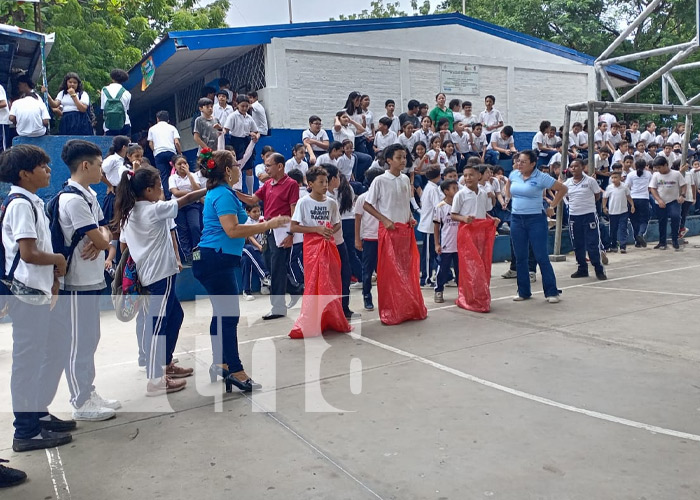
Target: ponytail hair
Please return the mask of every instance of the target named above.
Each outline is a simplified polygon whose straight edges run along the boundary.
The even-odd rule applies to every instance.
[[[141,197],[147,188],[154,188],[160,180],[160,174],[158,170],[150,166],[143,166],[135,172],[128,170],[123,172],[116,190],[114,206],[114,213],[111,225],[113,231],[117,232],[126,224],[138,198]]]
[[[200,155],[197,161],[197,166],[202,176],[207,179],[207,189],[211,190],[220,185],[227,184],[225,180],[226,174],[226,168],[233,168],[235,165],[235,158],[231,151],[224,150],[212,152],[210,158]]]
[[[111,155],[117,153],[123,149],[124,147],[128,147],[131,142],[127,136],[119,135],[114,137],[112,144],[107,155]]]
[[[342,214],[352,210],[353,206],[354,193],[350,184],[347,178],[336,166],[328,164],[329,165],[320,165],[326,170],[329,181],[337,176],[340,182],[337,191],[337,200],[339,211]]]

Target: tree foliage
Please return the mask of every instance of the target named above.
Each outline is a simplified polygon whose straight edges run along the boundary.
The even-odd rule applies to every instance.
[[[225,27],[225,19],[231,0],[217,0],[205,6],[199,6],[196,0],[43,0],[41,12],[44,33],[55,33],[56,40],[47,60],[47,75],[50,91],[55,94],[65,74],[70,71],[77,72],[83,80],[85,88],[94,99],[98,90],[109,82],[109,72],[114,68],[129,69],[141,59],[143,53],[149,49],[168,31],[203,29]],[[0,23],[14,24],[24,28],[35,30],[33,5],[10,2],[0,2]]]

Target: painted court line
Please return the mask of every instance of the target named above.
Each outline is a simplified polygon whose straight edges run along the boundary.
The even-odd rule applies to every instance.
[[[56,496],[56,500],[71,500],[72,496],[68,485],[63,465],[58,448],[45,449],[50,470],[50,474]]]
[[[369,344],[456,376],[469,381],[525,399],[572,412],[581,414],[598,419],[631,427],[646,430],[650,432],[700,442],[700,435],[692,434],[673,430],[627,419],[562,403],[498,384],[455,369],[420,356],[354,333],[349,333],[353,339],[360,340]]]
[[[649,290],[631,289],[620,288],[616,288],[604,286],[592,286],[590,287],[599,290],[622,291],[626,292],[643,293],[652,294],[667,295],[689,297],[693,297],[697,298],[700,297],[700,294],[695,294],[675,292],[669,292]]]

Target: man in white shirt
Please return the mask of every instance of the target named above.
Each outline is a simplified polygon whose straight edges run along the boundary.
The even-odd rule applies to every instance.
[[[153,150],[156,168],[160,171],[161,182],[164,187],[168,187],[168,182],[172,168],[171,162],[173,155],[181,153],[180,136],[178,130],[173,126],[169,124],[169,112],[162,110],[156,114],[157,123],[148,130],[148,140],[150,148]],[[169,189],[163,189],[167,201],[172,197]]]
[[[586,251],[595,270],[596,276],[599,280],[607,280],[601,259],[601,243],[599,229],[599,223],[596,210],[596,203],[601,195],[601,189],[595,179],[583,173],[583,163],[579,160],[574,160],[569,168],[573,176],[564,183],[568,189],[566,198],[569,208],[569,230],[578,266],[577,271],[570,276],[574,278],[583,278],[588,277],[588,265],[586,261]]]
[[[123,128],[116,130],[110,130],[104,125],[105,135],[110,136],[124,135],[130,138],[131,134],[131,123],[129,115],[129,109],[131,97],[130,92],[124,89],[123,84],[127,81],[129,77],[126,71],[119,69],[115,69],[110,72],[111,83],[105,87],[101,93],[101,109],[104,110],[105,104],[108,98],[104,90],[106,90],[112,98],[115,98],[123,88],[123,92],[120,99],[124,108],[125,116],[125,120]]]
[[[258,94],[256,91],[252,91],[247,94],[250,104],[250,112],[257,126],[260,135],[268,135],[268,124],[265,109],[259,101],[258,98]]]

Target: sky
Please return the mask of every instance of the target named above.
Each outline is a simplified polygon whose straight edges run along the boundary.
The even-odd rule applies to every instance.
[[[227,22],[231,27],[277,24],[289,23],[288,0],[231,0],[231,8],[227,17]],[[318,21],[326,21],[333,17],[337,19],[340,14],[349,14],[358,13],[365,9],[370,10],[371,0],[346,0],[339,2],[332,0],[292,0],[292,14],[294,23]],[[400,0],[400,8],[409,13],[413,12],[410,5],[410,0]],[[439,3],[437,0],[432,0],[433,7]]]

